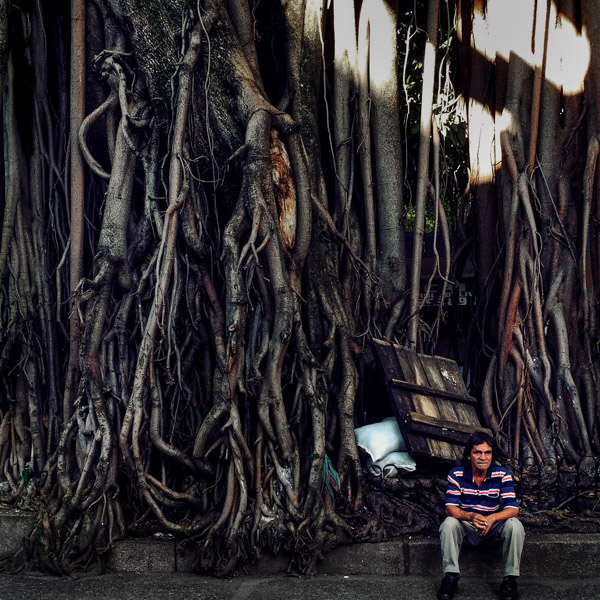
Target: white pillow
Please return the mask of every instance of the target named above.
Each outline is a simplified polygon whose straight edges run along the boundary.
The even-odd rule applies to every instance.
[[[370,457],[373,462],[375,462],[395,451],[406,451],[406,446],[395,417],[389,417],[380,422],[367,425],[355,429],[356,440],[358,447],[364,450]]]

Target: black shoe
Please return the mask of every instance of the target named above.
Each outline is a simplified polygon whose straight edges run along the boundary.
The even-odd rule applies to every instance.
[[[501,600],[518,600],[518,595],[517,580],[516,576],[505,576],[501,584],[500,590],[500,594]]]
[[[458,588],[458,583],[460,575],[457,573],[446,573],[443,578],[438,592],[437,596],[439,600],[452,600]]]

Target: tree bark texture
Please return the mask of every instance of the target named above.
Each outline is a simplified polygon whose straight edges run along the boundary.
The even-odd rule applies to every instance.
[[[3,222],[0,256],[2,283],[1,485],[12,499],[27,495],[40,501],[40,520],[16,559],[59,574],[88,565],[99,550],[127,532],[159,528],[196,543],[198,567],[224,574],[263,548],[286,548],[305,570],[337,539],[358,538],[374,525],[351,528],[334,507],[358,514],[363,506],[363,474],[354,434],[359,362],[365,331],[386,329],[387,309],[403,289],[402,181],[395,55],[366,53],[364,60],[388,62],[377,80],[365,81],[362,102],[375,108],[359,117],[377,145],[357,154],[358,35],[353,2],[285,2],[264,12],[257,2],[208,0],[188,5],[178,1],[137,3],[124,0],[62,3],[56,13],[38,0],[27,7],[2,5],[2,65],[6,65]],[[355,174],[374,172],[381,183],[367,210]],[[384,9],[388,44],[394,40],[395,6]],[[27,131],[16,94],[33,104]],[[278,45],[277,53],[267,53],[256,28]],[[365,209],[370,225],[360,225]],[[334,169],[333,187],[325,178]]]
[[[471,182],[477,205],[480,238],[488,241],[481,249],[480,278],[484,298],[498,289],[497,330],[487,319],[492,312],[481,309],[479,317],[480,336],[492,358],[482,387],[485,418],[507,453],[518,460],[556,469],[556,461],[565,455],[576,462],[598,454],[598,347],[594,326],[597,316],[597,290],[589,239],[598,237],[589,220],[597,202],[596,167],[598,154],[597,127],[595,122],[594,75],[598,59],[594,44],[595,19],[583,2],[489,3],[463,2],[460,11],[462,53],[473,67],[469,77],[461,81],[467,96],[469,119],[482,126],[485,114],[488,138],[477,137],[470,146]],[[511,36],[504,34],[516,19],[522,24]],[[482,177],[482,167],[492,166],[489,177]],[[583,98],[592,103],[584,110]],[[490,166],[489,157],[496,157]]]

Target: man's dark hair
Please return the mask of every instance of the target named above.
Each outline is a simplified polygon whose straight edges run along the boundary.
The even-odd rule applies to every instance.
[[[464,450],[463,457],[463,464],[468,464],[470,459],[469,457],[474,446],[486,443],[492,448],[492,461],[495,462],[496,451],[494,441],[492,437],[488,433],[484,431],[475,431],[470,437],[467,442]]]

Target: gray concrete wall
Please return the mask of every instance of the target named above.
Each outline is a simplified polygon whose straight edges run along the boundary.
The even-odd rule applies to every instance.
[[[336,548],[315,565],[315,573],[324,575],[441,576],[441,558],[437,536],[408,536],[386,542],[353,544]],[[527,532],[520,573],[525,577],[544,579],[585,579],[599,577],[600,533],[580,534]],[[117,540],[108,555],[107,566],[111,571],[123,573],[136,573],[153,572],[158,573],[189,572],[193,571],[193,556],[169,534],[140,539]],[[501,577],[503,572],[501,551],[499,547],[475,549],[465,545],[461,553],[461,572],[463,576],[490,579]],[[0,511],[0,553],[12,553],[22,545],[23,537],[30,531],[36,516],[31,512],[5,509]],[[289,567],[289,557],[265,553],[256,563],[244,565],[244,574],[264,576],[284,574]]]

